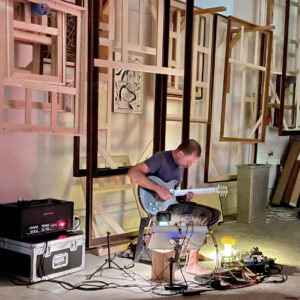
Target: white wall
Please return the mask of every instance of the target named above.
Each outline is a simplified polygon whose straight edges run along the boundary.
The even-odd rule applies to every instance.
[[[58,199],[71,200],[76,202],[78,206],[83,206],[83,193],[76,178],[72,177],[72,161],[73,137],[66,137],[34,134],[32,133],[2,133],[0,137],[0,203],[14,202],[20,199],[39,199],[51,197]]]

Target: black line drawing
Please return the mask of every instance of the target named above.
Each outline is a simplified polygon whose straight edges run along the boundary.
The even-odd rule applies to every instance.
[[[121,69],[116,71],[114,77],[114,99],[113,112],[136,113],[142,113],[143,109],[142,90],[143,86],[142,81],[143,76],[141,72],[138,72],[130,70],[125,70]],[[137,56],[130,56],[130,62],[137,63],[141,63],[141,57]]]

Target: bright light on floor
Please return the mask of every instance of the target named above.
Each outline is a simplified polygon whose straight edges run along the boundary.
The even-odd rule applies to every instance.
[[[224,250],[223,255],[227,257],[230,257],[232,254],[233,249],[231,244],[224,244]]]
[[[210,259],[215,260],[216,260],[216,256],[217,258],[216,253],[215,251],[210,253],[209,252],[208,256]],[[219,253],[219,259],[221,259],[221,255]]]

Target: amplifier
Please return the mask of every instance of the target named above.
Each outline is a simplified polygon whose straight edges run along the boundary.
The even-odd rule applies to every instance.
[[[14,203],[0,204],[0,237],[4,237],[17,240],[26,240],[36,236],[57,232],[61,232],[67,230],[71,230],[73,227],[73,209],[74,203],[69,201],[65,201],[48,198],[50,199],[34,200],[29,200],[19,201]]]

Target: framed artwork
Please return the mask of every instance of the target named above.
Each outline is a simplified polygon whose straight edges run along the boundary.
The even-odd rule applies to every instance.
[[[133,71],[131,70],[115,69],[113,84],[114,85],[113,100],[113,112],[124,113],[143,113],[143,101],[142,97],[143,85],[143,76],[142,72]],[[133,63],[142,64],[142,57],[140,56],[131,55],[128,59],[129,62]],[[115,61],[120,55],[120,53],[115,53]]]

